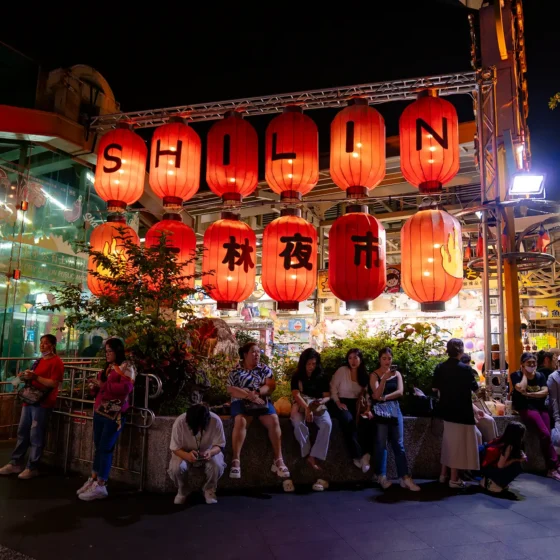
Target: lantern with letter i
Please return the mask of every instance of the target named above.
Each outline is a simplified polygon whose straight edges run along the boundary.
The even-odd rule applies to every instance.
[[[353,205],[347,208],[347,214],[338,218],[331,227],[329,234],[329,266],[328,277],[330,289],[336,297],[346,302],[347,309],[354,309],[358,311],[367,311],[369,301],[376,299],[384,290],[386,283],[386,237],[385,230],[375,217],[368,214],[367,206]]]
[[[421,193],[433,193],[441,191],[442,185],[450,181],[457,173],[460,167],[459,150],[458,117],[453,105],[447,101],[438,97],[435,90],[429,89],[420,93],[418,99],[405,108],[399,120],[400,152],[401,169],[404,177],[411,184],[419,188]]]
[[[368,190],[378,185],[385,176],[385,121],[378,111],[368,105],[367,100],[362,98],[357,98],[349,101],[349,106],[339,112],[331,123],[330,172],[334,182],[342,189],[346,191],[349,198],[360,198],[369,196]]]
[[[264,291],[274,300],[278,303],[278,310],[298,310],[300,302],[306,300],[316,287],[317,267],[317,235],[315,227],[301,217],[301,213],[299,209],[290,208],[282,210],[281,217],[273,221],[265,228],[263,236],[262,269],[262,282]]]
[[[106,201],[110,212],[124,212],[127,206],[137,201],[143,194],[146,171],[147,150],[144,140],[130,129],[127,124],[122,127],[107,132],[100,140],[97,150],[97,160],[94,187],[98,195]]]
[[[418,212],[406,221],[401,231],[401,281],[404,292],[411,298],[421,304],[422,311],[429,312],[445,311],[445,303],[459,293],[463,284],[463,254],[461,226],[457,219],[438,207],[434,201],[427,199],[420,207]]]
[[[297,106],[287,106],[281,115],[274,118],[269,124],[266,131],[265,170],[266,181],[274,192],[280,195],[283,201],[298,201],[317,184],[319,176],[318,153],[318,128],[312,119],[304,114],[301,108]]]
[[[227,113],[224,118],[213,125],[208,133],[207,142],[207,161],[206,178],[210,189],[226,203],[232,203],[241,202],[243,197],[250,195],[256,188],[258,181],[258,138],[255,129],[237,112],[232,111]]]
[[[180,208],[183,202],[190,199],[198,191],[200,180],[201,150],[201,140],[196,132],[178,117],[166,124],[157,128],[152,136],[149,182],[154,193],[163,200],[164,209],[173,209]]]
[[[137,234],[131,227],[127,225],[124,216],[120,215],[108,217],[107,222],[96,227],[93,231],[90,238],[90,243],[92,250],[103,253],[106,256],[112,256],[116,258],[124,265],[127,260],[127,254],[124,245],[124,240],[127,238],[139,246],[139,239]],[[92,254],[88,261],[88,272],[92,271],[98,273],[102,277],[96,277],[88,273],[87,284],[90,291],[96,296],[109,296],[114,295],[114,288],[108,283],[103,280],[103,276],[109,278],[113,277],[111,271],[104,268]]]
[[[217,308],[224,310],[235,310],[238,303],[248,298],[255,289],[256,264],[256,236],[252,229],[245,223],[240,220],[238,215],[230,212],[222,212],[222,218],[211,225],[204,234],[203,274],[204,278],[203,283],[209,296],[217,302]]]

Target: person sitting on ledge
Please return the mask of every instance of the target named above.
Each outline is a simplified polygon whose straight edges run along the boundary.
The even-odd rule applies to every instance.
[[[240,453],[246,437],[247,428],[251,423],[256,415],[266,429],[273,448],[274,458],[271,471],[281,478],[289,478],[290,474],[283,460],[281,446],[281,431],[278,416],[272,403],[269,398],[276,386],[272,371],[266,364],[260,364],[260,347],[254,342],[248,342],[239,349],[240,364],[230,372],[227,382],[227,389],[232,398],[231,407],[231,415],[234,420],[234,425],[232,439],[233,458],[229,476],[235,479],[241,478]]]
[[[178,492],[174,500],[175,505],[183,505],[188,497],[187,484],[187,477],[190,470],[197,467],[204,468],[206,477],[203,487],[204,498],[207,504],[217,504],[216,491],[219,478],[223,475],[226,466],[224,460],[223,450],[226,443],[222,421],[217,415],[209,411],[208,407],[202,403],[192,406],[175,420],[172,430],[170,446],[172,455],[168,471],[169,476],[178,488]]]

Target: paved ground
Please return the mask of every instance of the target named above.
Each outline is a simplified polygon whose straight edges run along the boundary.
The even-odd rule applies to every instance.
[[[330,560],[507,560],[511,559],[560,560],[560,483],[536,476],[524,474],[515,485],[513,492],[504,498],[489,497],[474,487],[461,493],[453,492],[433,482],[422,483],[423,491],[413,495],[396,487],[385,493],[372,488],[330,490],[323,493],[306,493],[304,488],[295,494],[267,493],[247,495],[219,495],[219,505],[207,506],[194,496],[185,507],[174,506],[170,495],[141,495],[114,490],[110,499],[91,503],[80,502],[73,495],[81,480],[53,474],[25,482],[12,478],[0,478],[0,545],[0,558],[24,559],[4,547],[39,560],[179,559],[184,560]],[[7,450],[4,444],[0,447],[0,458],[5,458]]]

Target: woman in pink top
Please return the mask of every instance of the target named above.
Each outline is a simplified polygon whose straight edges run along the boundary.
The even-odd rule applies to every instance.
[[[95,452],[91,477],[77,492],[78,496],[81,500],[88,501],[106,498],[108,494],[106,485],[110,472],[114,450],[118,437],[124,426],[125,420],[124,414],[129,407],[129,396],[133,389],[135,374],[134,366],[129,362],[125,360],[125,351],[123,343],[118,339],[114,338],[108,340],[105,345],[105,350],[107,363],[104,369],[92,383],[90,389],[96,395],[94,407],[93,427]]]

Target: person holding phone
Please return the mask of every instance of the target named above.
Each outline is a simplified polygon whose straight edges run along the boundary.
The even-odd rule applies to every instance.
[[[189,471],[194,468],[204,468],[206,478],[203,488],[204,497],[207,504],[217,504],[216,491],[218,482],[226,467],[223,452],[226,442],[222,421],[217,415],[209,411],[208,407],[203,404],[197,404],[192,406],[184,413],[177,418],[173,426],[170,447],[172,455],[168,471],[169,476],[178,488],[178,492],[174,500],[175,505],[181,505],[185,503],[188,495],[187,484],[187,479]]]

